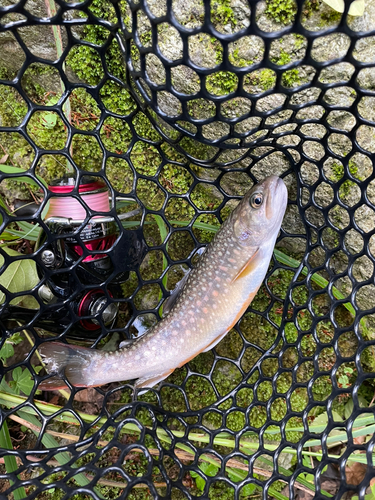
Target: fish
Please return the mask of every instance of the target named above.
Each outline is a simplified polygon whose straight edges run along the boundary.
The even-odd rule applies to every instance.
[[[117,351],[109,352],[47,340],[38,347],[50,374],[55,376],[46,380],[38,387],[44,390],[67,388],[65,380],[73,387],[94,387],[113,382],[134,380],[134,392],[147,388],[151,388],[166,378],[177,368],[181,367],[199,354],[215,347],[241,318],[254,298],[266,275],[287,205],[287,189],[282,179],[276,176],[269,176],[249,190],[228,217],[202,255],[197,264],[185,277],[164,308],[168,312],[159,322],[140,337],[126,341]]]

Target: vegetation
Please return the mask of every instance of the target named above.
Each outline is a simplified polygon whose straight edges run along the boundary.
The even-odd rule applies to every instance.
[[[296,2],[293,0],[266,0],[267,7],[266,10],[266,14],[277,22],[287,25],[287,24],[291,24],[294,20],[297,10]]]

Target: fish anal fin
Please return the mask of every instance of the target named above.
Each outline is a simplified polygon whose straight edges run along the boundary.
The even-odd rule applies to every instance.
[[[257,267],[258,263],[258,258],[260,254],[260,248],[258,247],[253,254],[244,265],[233,279],[232,283],[238,280],[247,276]]]
[[[43,381],[38,385],[38,389],[44,391],[60,390],[64,390],[69,389],[68,385],[64,382],[65,381],[57,376],[53,376]],[[76,384],[74,384],[74,387],[79,388],[95,387],[96,386],[91,386]]]
[[[174,370],[175,369],[172,369],[165,372],[144,377],[137,380],[134,385],[134,391],[147,387],[147,388],[151,388],[169,376]]]
[[[38,385],[38,389],[44,391],[60,390],[64,389],[68,389],[68,387],[62,379],[58,377],[52,377],[45,380]]]

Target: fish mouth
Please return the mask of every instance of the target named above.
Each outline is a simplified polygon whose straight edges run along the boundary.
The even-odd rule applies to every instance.
[[[265,213],[267,220],[271,220],[273,218],[275,210],[284,216],[284,213],[287,200],[288,194],[284,181],[280,177],[276,177],[276,174],[268,178],[268,190],[266,202],[266,208]]]

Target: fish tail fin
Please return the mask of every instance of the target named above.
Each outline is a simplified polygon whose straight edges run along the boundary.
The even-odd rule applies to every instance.
[[[54,390],[67,388],[66,384],[62,379],[63,376],[68,379],[71,384],[77,387],[87,387],[91,385],[87,378],[88,374],[86,368],[88,368],[92,361],[96,356],[98,352],[88,348],[78,346],[74,346],[59,342],[44,342],[38,349],[47,367],[47,372],[57,375],[45,380],[39,385],[39,389],[44,390]]]

